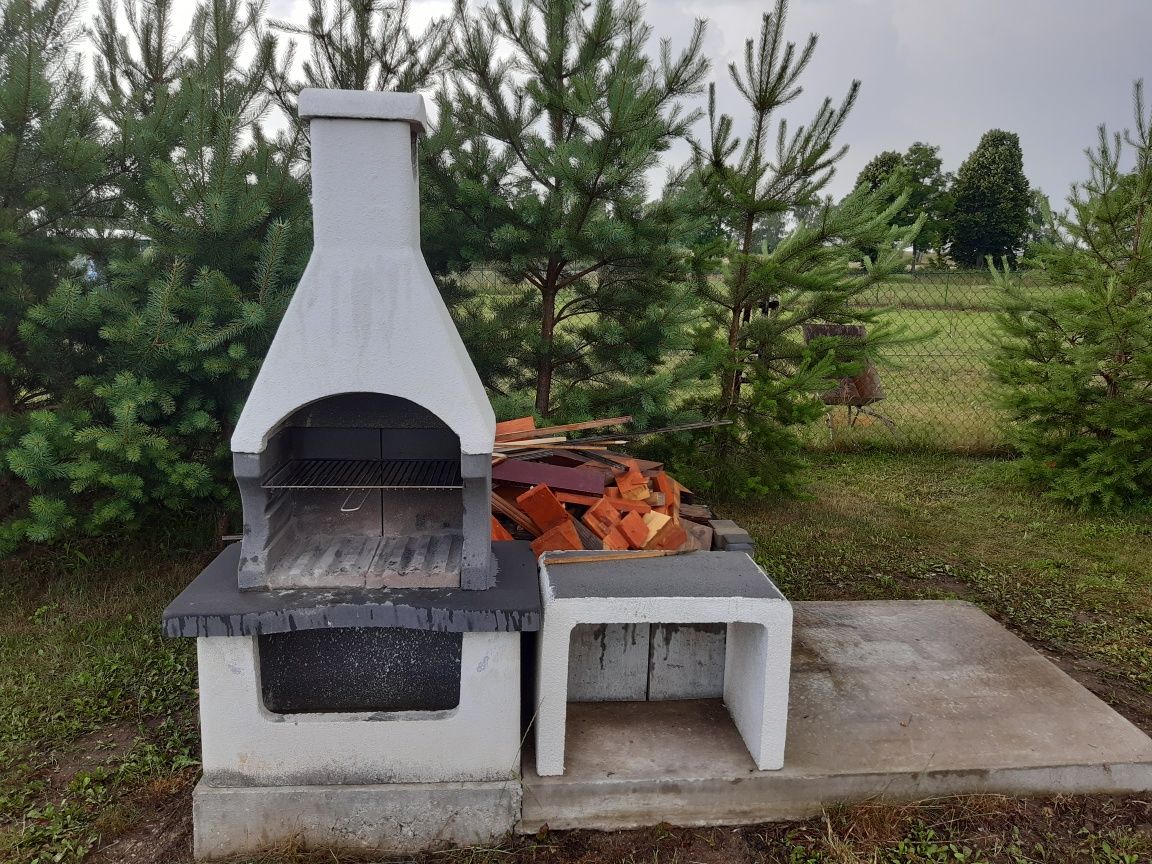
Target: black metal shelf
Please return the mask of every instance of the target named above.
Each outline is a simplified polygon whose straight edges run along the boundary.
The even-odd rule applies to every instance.
[[[292,459],[272,473],[262,484],[263,489],[459,489],[463,486],[458,460],[352,459]]]

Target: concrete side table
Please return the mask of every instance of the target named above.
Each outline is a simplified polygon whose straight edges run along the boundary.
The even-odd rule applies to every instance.
[[[729,552],[699,552],[678,556],[596,562],[560,563],[565,556],[590,554],[559,552],[542,555],[540,570],[543,618],[539,641],[535,730],[537,773],[541,776],[563,775],[570,635],[577,624],[723,623],[727,625],[723,699],[759,770],[779,769],[783,766],[791,653],[792,607],[748,554]]]

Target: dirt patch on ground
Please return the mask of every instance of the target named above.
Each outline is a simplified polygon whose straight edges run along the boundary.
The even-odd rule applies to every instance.
[[[809,855],[821,854],[830,861],[873,861],[881,851],[902,848],[903,860],[940,860],[918,857],[917,844],[953,843],[989,862],[1018,861],[1011,849],[1028,853],[1042,848],[1044,861],[1059,864],[1097,860],[1129,860],[1097,856],[1106,847],[1117,851],[1117,843],[1141,862],[1152,852],[1152,801],[1094,796],[1025,799],[986,796],[948,799],[911,805],[867,804],[835,809],[810,821],[733,827],[681,828],[663,825],[632,831],[604,832],[591,831],[543,832],[535,836],[513,837],[491,849],[467,849],[401,858],[366,857],[319,850],[245,859],[260,864],[346,864],[390,861],[417,864],[612,864],[619,862],[693,862],[697,864],[766,864],[813,860]],[[100,864],[188,864],[192,861],[188,825],[189,790],[184,788],[152,822],[168,826],[165,832],[142,826],[100,850],[91,860]]]
[[[189,864],[193,861],[192,848],[191,795],[196,778],[192,771],[154,781],[108,810],[102,820],[103,834],[109,839],[85,860],[93,864]]]
[[[131,724],[116,725],[87,734],[68,744],[67,748],[54,751],[52,762],[45,766],[41,774],[52,790],[63,790],[80,774],[93,771],[103,766],[117,763],[123,760],[137,740],[137,729]]]
[[[1147,734],[1152,735],[1152,694],[1132,683],[1118,679],[1109,673],[1108,667],[1092,659],[1072,656],[1051,650],[1045,646],[1036,646],[1050,660],[1069,675],[1108,704]]]

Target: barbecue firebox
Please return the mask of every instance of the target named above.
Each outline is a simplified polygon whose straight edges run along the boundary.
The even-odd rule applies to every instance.
[[[164,612],[168,634],[197,637],[203,777],[194,794],[194,832],[198,858],[234,855],[297,836],[308,843],[406,851],[443,843],[484,843],[509,831],[519,810],[521,634],[539,628],[540,606],[536,562],[527,542],[491,542],[491,465],[495,428],[493,409],[420,253],[416,140],[426,123],[423,99],[415,94],[304,90],[299,99],[300,117],[310,123],[315,248],[234,430],[232,447],[244,518],[243,541],[226,549]]]
[[[277,427],[262,454],[236,453],[234,462],[243,497],[246,522],[239,576],[243,588],[355,586],[376,587],[487,587],[492,568],[488,524],[478,526],[467,536],[464,530],[465,501],[482,510],[490,492],[490,457],[469,462],[471,476],[464,477],[459,436],[429,410],[404,398],[372,393],[349,393],[326,398],[295,410]]]
[[[281,324],[233,435],[234,467],[242,495],[245,527],[238,580],[242,589],[344,586],[487,588],[493,572],[489,522],[494,415],[480,381],[420,253],[415,140],[427,123],[422,96],[344,91],[305,91],[300,98],[300,116],[310,119],[315,246],[309,264]]]

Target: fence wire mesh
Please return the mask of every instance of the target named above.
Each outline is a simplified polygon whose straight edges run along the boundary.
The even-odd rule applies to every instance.
[[[913,341],[885,349],[878,369],[886,397],[861,416],[843,407],[830,408],[826,429],[811,437],[813,445],[890,445],[972,452],[987,452],[1005,449],[1004,418],[995,405],[994,384],[987,362],[994,350],[998,290],[987,271],[919,272],[871,291],[860,299],[859,304],[883,311],[881,319],[901,327]],[[1024,272],[1015,277],[1027,289],[1044,285],[1040,274]]]
[[[966,452],[993,452],[1005,449],[1004,420],[994,403],[994,383],[987,364],[994,345],[998,291],[987,271],[920,271],[877,287],[856,300],[859,306],[881,311],[880,320],[898,326],[910,341],[885,348],[877,368],[885,397],[861,411],[842,405],[830,406],[824,421],[806,430],[806,439],[813,448],[871,447],[931,449]],[[466,281],[480,295],[500,296],[519,295],[525,288],[509,284],[493,271],[473,270]],[[1039,274],[1024,272],[1015,277],[1026,288],[1039,288],[1043,283]]]

